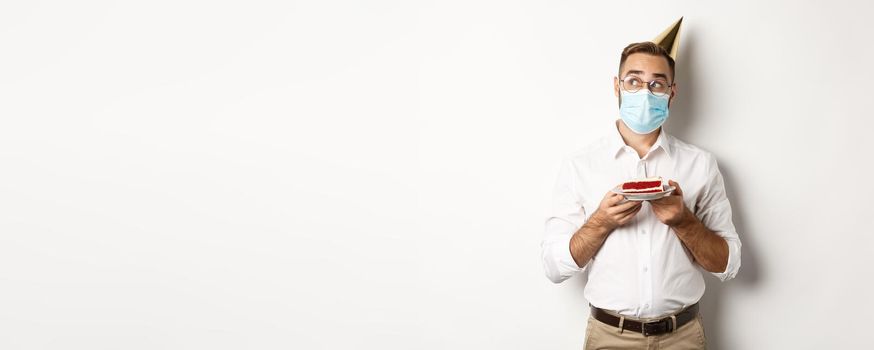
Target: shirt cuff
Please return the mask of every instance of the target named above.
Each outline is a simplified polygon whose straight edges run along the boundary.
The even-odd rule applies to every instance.
[[[570,250],[570,241],[573,235],[567,235],[569,236],[564,236],[552,243],[554,244],[550,247],[551,251],[551,255],[554,259],[554,266],[555,268],[553,282],[557,283],[563,281],[584,270],[589,265],[587,264],[582,268],[578,266],[573,257]]]
[[[558,253],[560,265],[565,272],[571,274],[583,271],[589,264],[584,265],[582,268],[578,266],[571,253],[570,248],[570,242],[573,236],[574,235],[569,235],[566,240],[562,240],[560,246],[564,246],[564,249],[558,249],[559,247],[557,245],[556,249],[560,250]]]
[[[557,235],[544,242],[543,253],[543,261],[547,276],[553,283],[559,283],[571,277],[578,272],[585,270],[585,265],[582,269],[577,265],[572,256],[570,250],[570,241],[574,233]],[[564,232],[575,232],[572,224],[562,220],[553,220],[548,225],[549,229],[560,230]]]
[[[725,271],[721,272],[711,272],[711,274],[717,277],[723,282],[734,278],[739,270],[740,264],[740,251],[741,245],[739,240],[732,238],[721,237],[727,241],[729,254],[728,261]]]

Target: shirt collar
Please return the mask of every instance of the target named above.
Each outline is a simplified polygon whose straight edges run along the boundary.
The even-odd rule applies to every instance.
[[[609,149],[613,151],[612,155],[614,159],[627,147],[629,147],[622,138],[618,128],[618,124],[621,120],[617,120],[611,133],[610,142],[610,147]],[[672,156],[671,136],[666,133],[663,125],[659,132],[657,139],[650,149],[650,152],[658,148],[662,148],[669,158]]]

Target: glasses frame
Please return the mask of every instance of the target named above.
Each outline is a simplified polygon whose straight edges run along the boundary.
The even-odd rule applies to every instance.
[[[639,77],[634,75],[626,75],[625,77],[620,79],[617,77],[619,80],[619,88],[627,92],[633,93],[639,91],[640,89],[632,91],[625,88],[624,84],[625,80],[631,78],[635,78],[639,80],[643,83],[650,94],[661,97],[661,96],[670,95],[672,88],[676,84],[672,82],[669,84],[667,84],[667,91],[661,94],[655,93],[652,89],[652,83],[662,80],[659,78],[648,81],[646,81]],[[664,82],[667,83],[667,81]]]

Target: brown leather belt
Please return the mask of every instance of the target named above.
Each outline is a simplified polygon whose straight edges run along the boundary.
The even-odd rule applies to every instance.
[[[643,323],[635,320],[623,319],[621,325],[622,329],[641,333],[645,336],[658,335],[674,331],[695,318],[698,313],[698,302],[675,314],[674,317],[669,316],[658,320]],[[597,320],[603,323],[616,327],[620,327],[620,317],[614,316],[599,308],[591,305],[591,315]],[[675,318],[676,324],[673,323]]]

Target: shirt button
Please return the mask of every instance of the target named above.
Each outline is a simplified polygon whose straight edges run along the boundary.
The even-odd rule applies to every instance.
[[[648,267],[643,267],[643,271],[646,272],[648,271]]]
[[[643,307],[645,308],[649,308],[650,305],[648,304],[644,304]]]

